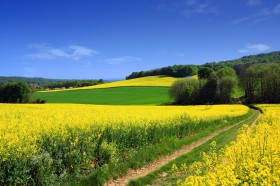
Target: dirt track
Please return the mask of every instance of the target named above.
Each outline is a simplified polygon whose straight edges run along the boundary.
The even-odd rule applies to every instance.
[[[182,148],[177,150],[171,154],[160,158],[156,161],[150,163],[146,165],[139,169],[131,169],[126,175],[126,176],[113,180],[110,181],[105,184],[107,186],[124,186],[128,184],[130,180],[139,178],[145,176],[151,172],[152,172],[160,168],[169,162],[184,154],[189,152],[195,148],[203,144],[214,137],[220,133],[238,125],[241,123],[251,119],[252,118],[257,114],[258,116],[252,123],[250,128],[252,128],[255,124],[259,118],[260,114],[258,111],[254,111],[254,113],[248,118],[232,125],[228,126],[213,133],[208,136],[201,139],[183,147]]]

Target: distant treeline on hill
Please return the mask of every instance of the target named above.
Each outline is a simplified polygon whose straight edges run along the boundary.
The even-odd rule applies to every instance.
[[[278,52],[273,52],[255,55],[245,56],[241,58],[233,60],[222,61],[218,62],[212,62],[201,65],[204,67],[208,67],[215,71],[227,66],[233,68],[237,73],[238,74],[242,71],[244,67],[246,68],[251,65],[253,64],[272,63],[280,63],[280,51],[276,51]]]
[[[175,65],[171,66],[160,68],[155,69],[147,71],[134,72],[125,78],[127,79],[131,79],[148,76],[164,75],[174,77],[184,77],[196,75],[198,71],[198,66],[194,65]]]
[[[33,84],[35,84],[39,86],[44,86],[48,84],[55,83],[63,81],[66,81],[62,79],[58,80],[60,79],[53,79],[37,78],[21,77],[15,77],[17,76],[12,77],[8,77],[0,76],[0,85],[7,84],[5,83],[18,82],[24,82],[30,85]]]
[[[36,78],[18,77],[1,77],[0,75],[0,86],[10,83],[17,82],[23,82],[27,84],[31,87],[32,91],[40,90],[45,89],[65,88],[75,87],[79,87],[90,86],[104,83],[105,82],[101,79],[97,80],[96,79],[92,80],[75,80],[55,79]]]
[[[280,52],[272,52],[270,53],[261,54],[255,55],[245,56],[241,58],[233,60],[222,61],[218,62],[212,62],[206,63],[202,65],[177,65],[160,68],[155,69],[146,71],[134,72],[126,77],[126,79],[130,79],[148,76],[161,75],[165,75],[173,77],[185,77],[189,76],[196,75],[198,71],[201,67],[206,67],[210,68],[215,71],[225,67],[229,67],[233,68],[236,72],[238,75],[242,70],[242,69],[247,67],[253,64],[266,63],[280,63]]]
[[[95,85],[104,83],[105,82],[101,79],[97,80],[70,80],[64,81],[48,84],[44,87],[47,88],[53,89],[56,88],[65,88],[78,87],[82,87]]]

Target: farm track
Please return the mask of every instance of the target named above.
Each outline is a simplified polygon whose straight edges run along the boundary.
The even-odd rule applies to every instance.
[[[251,110],[253,111],[252,115],[244,120],[238,122],[232,125],[223,128],[214,132],[208,136],[203,138],[188,145],[186,145],[172,153],[168,155],[161,157],[156,161],[150,163],[146,165],[139,169],[130,169],[126,175],[126,176],[119,178],[115,180],[108,181],[105,185],[106,186],[124,186],[128,184],[130,180],[136,179],[145,176],[154,171],[160,168],[171,161],[174,160],[180,156],[189,152],[195,148],[205,143],[222,132],[230,129],[242,123],[249,122],[250,122],[250,130],[254,127],[260,116],[260,112],[256,110]],[[251,120],[254,118],[253,122]]]

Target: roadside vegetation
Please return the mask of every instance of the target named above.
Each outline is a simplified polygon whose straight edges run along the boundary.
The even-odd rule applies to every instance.
[[[231,128],[227,129],[228,130],[223,130],[215,136],[204,143],[184,154],[169,162],[160,168],[150,172],[149,174],[142,176],[137,179],[131,180],[128,185],[133,186],[157,185],[168,186],[173,185],[177,185],[177,181],[186,177],[187,176],[184,172],[180,172],[181,168],[181,165],[185,165],[189,166],[195,162],[201,160],[201,152],[209,152],[211,145],[211,143],[216,142],[216,150],[219,150],[223,148],[227,145],[232,141],[236,140],[236,137],[240,128],[245,124],[252,124],[259,116],[259,112],[255,110],[252,110],[252,115],[248,117],[241,122]],[[190,149],[193,146],[189,145]],[[210,134],[204,135],[209,136]],[[198,139],[194,141],[199,141]],[[192,138],[193,136],[189,137]]]
[[[279,152],[279,147],[280,141],[278,136],[280,131],[279,122],[279,118],[280,106],[279,105],[256,105],[264,111],[264,115],[262,116],[261,120],[255,128],[251,129],[246,125],[240,129],[239,133],[236,140],[228,145],[220,151],[217,151],[216,142],[212,142],[210,151],[207,153],[202,153],[201,160],[192,164],[188,165],[184,163],[180,165],[173,165],[174,174],[185,176],[185,178],[177,180],[176,183],[183,186],[188,185],[227,185],[231,184],[238,185],[280,185],[280,165],[279,161],[280,157]]]

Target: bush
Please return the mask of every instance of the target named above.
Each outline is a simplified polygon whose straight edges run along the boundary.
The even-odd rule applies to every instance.
[[[16,82],[12,83],[8,83],[4,85],[0,88],[0,101],[4,103],[28,103],[30,99],[31,90],[27,84],[23,82],[18,83]]]
[[[210,70],[206,67],[202,67],[199,72],[199,80],[191,78],[179,80],[174,83],[171,87],[169,92],[171,97],[174,99],[176,104],[184,104],[188,105],[193,104],[202,104],[225,103],[231,103],[231,96],[235,87],[236,87],[237,83],[236,75],[235,71],[231,68],[227,67],[219,69],[217,72],[211,72],[211,68]]]
[[[231,103],[231,96],[235,87],[237,86],[237,79],[234,77],[229,76],[225,76],[219,80],[217,94],[217,102],[222,103]]]
[[[175,82],[174,83],[171,87],[169,91],[170,96],[174,99],[177,104],[194,104],[198,102],[197,99],[201,86],[200,81],[196,79],[188,78],[184,79],[182,79]]]

